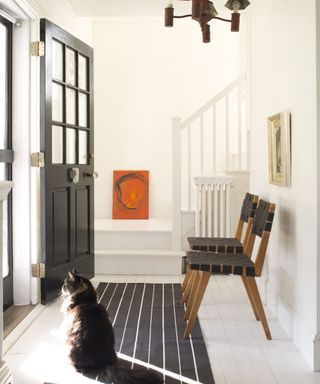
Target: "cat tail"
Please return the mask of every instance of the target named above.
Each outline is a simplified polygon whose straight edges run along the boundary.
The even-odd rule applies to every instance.
[[[163,384],[163,380],[161,376],[154,372],[150,371],[146,369],[131,369],[122,367],[114,366],[109,366],[99,374],[98,380],[102,383],[111,384]]]

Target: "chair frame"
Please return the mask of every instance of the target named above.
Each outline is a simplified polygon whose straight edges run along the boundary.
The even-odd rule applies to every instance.
[[[276,206],[275,204],[270,203],[266,225],[266,227],[263,231],[261,236],[257,234],[261,239],[254,263],[255,276],[247,276],[245,267],[243,270],[242,279],[252,308],[256,319],[261,321],[267,340],[271,340],[272,338],[268,323],[265,314],[261,299],[256,281],[256,278],[261,276],[264,263],[271,230],[272,222]],[[188,338],[193,328],[199,308],[201,304],[204,294],[212,273],[212,271],[191,270],[189,281],[185,290],[188,291],[188,300],[184,319],[188,321],[184,334],[184,338]],[[256,232],[253,230],[248,238],[244,254],[250,258],[251,258]]]

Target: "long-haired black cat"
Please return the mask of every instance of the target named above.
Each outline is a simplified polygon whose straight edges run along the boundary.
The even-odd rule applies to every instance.
[[[62,288],[63,308],[68,319],[67,324],[67,342],[69,349],[69,358],[76,371],[105,383],[122,384],[163,384],[162,380],[156,373],[143,369],[128,369],[119,366],[119,362],[114,348],[115,344],[115,339],[112,325],[109,318],[106,308],[100,303],[99,305],[96,290],[88,279],[73,270],[65,280]]]

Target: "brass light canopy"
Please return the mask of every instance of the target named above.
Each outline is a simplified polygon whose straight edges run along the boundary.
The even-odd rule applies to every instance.
[[[240,25],[240,15],[239,11],[247,8],[251,3],[247,0],[228,0],[224,6],[232,11],[231,19],[227,19],[218,17],[218,13],[214,6],[213,2],[209,0],[192,0],[191,13],[186,15],[176,16],[174,14],[174,8],[171,0],[169,4],[165,9],[165,27],[173,27],[174,22],[174,18],[183,18],[190,17],[194,20],[198,21],[200,25],[202,32],[202,39],[204,43],[208,43],[211,39],[210,34],[210,25],[208,24],[212,19],[216,19],[227,22],[231,23],[231,32],[238,32]]]

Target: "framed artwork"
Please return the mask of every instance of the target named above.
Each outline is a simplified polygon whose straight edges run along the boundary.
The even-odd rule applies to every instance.
[[[269,183],[281,186],[289,186],[291,182],[291,116],[289,112],[282,112],[269,117],[268,118],[268,136],[269,158]]]
[[[113,173],[113,206],[112,219],[149,219],[149,171],[144,170],[138,171],[116,170]]]

